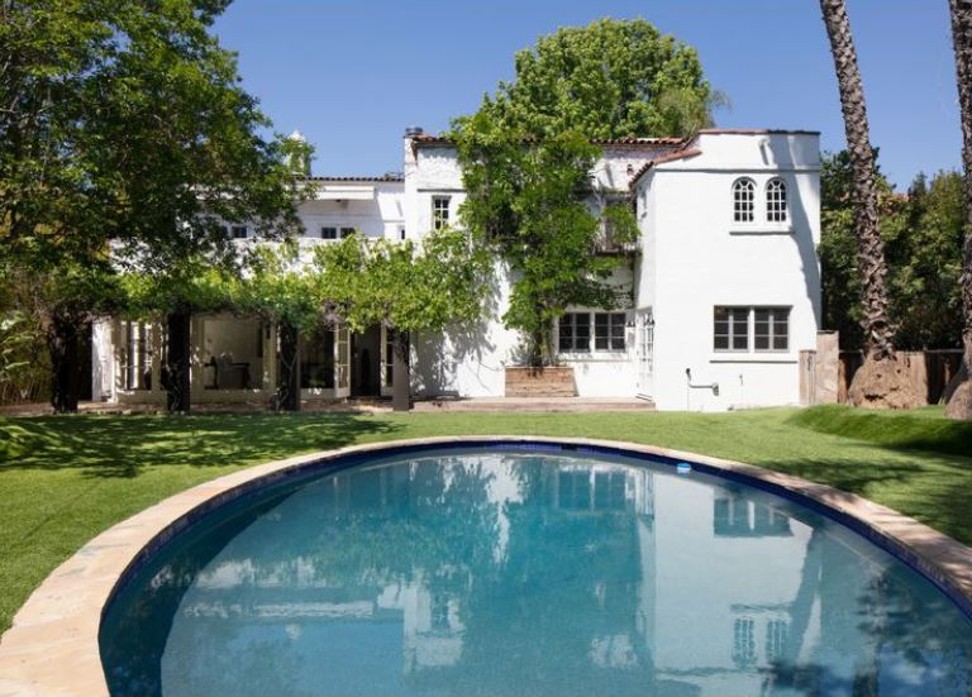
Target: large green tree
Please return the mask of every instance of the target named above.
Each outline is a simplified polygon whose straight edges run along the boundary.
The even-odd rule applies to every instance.
[[[875,152],[870,143],[868,121],[862,84],[857,64],[857,57],[844,0],[819,0],[830,43],[838,84],[851,169],[854,206],[854,226],[857,243],[857,265],[861,283],[862,311],[862,325],[866,354],[864,365],[855,374],[849,392],[850,401],[859,406],[905,408],[917,406],[919,401],[907,372],[897,359],[893,342],[893,328],[889,317],[886,281],[887,269],[879,222],[875,159]]]
[[[949,0],[963,141],[962,155],[964,174],[964,194],[966,209],[962,272],[962,306],[964,323],[962,333],[965,380],[954,392],[947,408],[947,414],[952,418],[972,419],[972,346],[972,2],[968,0]]]
[[[704,78],[702,67],[695,50],[668,35],[663,35],[646,20],[601,19],[585,27],[562,28],[550,36],[541,37],[534,47],[522,50],[515,55],[516,78],[511,82],[501,82],[494,97],[486,96],[479,111],[495,124],[539,138],[553,136],[572,129],[591,139],[661,136],[687,136],[712,123],[711,108],[721,100]]]
[[[220,47],[210,30],[213,20],[228,6],[227,0],[172,0],[159,4],[130,0],[2,0],[0,8],[0,254],[24,268],[56,276],[63,264],[102,266],[110,243],[114,262],[165,275],[188,259],[206,257],[212,263],[230,263],[236,251],[227,224],[247,221],[259,235],[282,236],[297,227],[294,200],[297,194],[279,142],[268,142],[257,134],[269,125],[253,98],[240,88],[234,55]]]
[[[315,277],[309,268],[301,262],[298,248],[291,244],[261,246],[250,257],[246,272],[240,283],[235,305],[237,311],[258,316],[277,327],[279,340],[279,362],[280,370],[274,407],[287,411],[298,411],[300,407],[300,372],[299,357],[300,335],[329,323],[326,306],[317,298]]]
[[[955,172],[940,171],[930,179],[922,174],[916,176],[905,195],[896,194],[878,169],[876,176],[879,214],[888,270],[888,293],[896,348],[913,351],[957,347],[961,331],[961,295],[959,283],[964,214],[961,177]],[[821,241],[818,249],[823,279],[823,327],[840,331],[841,347],[846,350],[859,350],[863,347],[861,287],[855,250],[853,179],[847,150],[823,157],[821,175]]]
[[[611,138],[687,136],[712,123],[711,109],[717,99],[703,75],[696,52],[642,20],[624,21],[604,19],[582,28],[564,28],[516,54],[516,80],[500,84],[495,96],[486,95],[477,114],[456,119],[453,126],[467,196],[461,217],[481,245],[499,252],[511,274],[513,285],[510,306],[503,319],[507,326],[520,330],[524,338],[524,358],[530,365],[542,365],[552,359],[551,334],[554,320],[571,304],[613,309],[627,301],[608,280],[627,260],[625,255],[602,255],[606,236],[616,250],[628,248],[637,238],[637,227],[626,191],[607,191],[598,186],[590,173],[600,152],[592,142]]]

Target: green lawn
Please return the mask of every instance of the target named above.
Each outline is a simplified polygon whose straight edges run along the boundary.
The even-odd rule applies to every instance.
[[[175,417],[152,415],[105,416],[93,415],[0,419],[0,505],[3,511],[0,542],[0,629],[5,630],[31,590],[63,560],[102,530],[165,497],[193,485],[257,463],[306,452],[374,441],[457,434],[515,434],[583,436],[652,444],[743,461],[824,482],[887,505],[924,522],[968,544],[972,544],[972,513],[966,503],[972,479],[972,424],[948,422],[936,408],[903,414],[864,413],[841,407],[820,407],[807,410],[779,409],[710,414],[625,412],[580,414],[550,413],[417,413],[400,415],[316,414],[218,414]]]

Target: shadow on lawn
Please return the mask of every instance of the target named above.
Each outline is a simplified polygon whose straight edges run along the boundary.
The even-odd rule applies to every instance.
[[[897,458],[859,466],[854,463],[852,451],[846,460],[807,459],[778,461],[772,468],[838,489],[842,493],[853,494],[880,503],[930,526],[967,545],[972,545],[972,518],[965,503],[972,474],[972,463],[969,458],[926,452],[923,465],[913,464]],[[905,453],[914,448],[900,447],[886,449]]]
[[[135,477],[147,468],[165,466],[220,467],[254,464],[306,452],[336,448],[392,434],[401,427],[367,415],[343,414],[211,414],[180,416],[149,415],[113,416],[75,416],[11,419],[0,423],[0,469],[80,469],[93,477]]]

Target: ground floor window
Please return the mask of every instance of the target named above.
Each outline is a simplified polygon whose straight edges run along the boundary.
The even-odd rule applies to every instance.
[[[591,352],[592,326],[593,328],[593,351],[626,351],[626,312],[569,312],[560,317],[558,331],[558,347],[560,352]]]
[[[789,349],[788,330],[790,307],[715,306],[713,313],[713,348],[717,351],[755,352],[772,351],[785,351]]]

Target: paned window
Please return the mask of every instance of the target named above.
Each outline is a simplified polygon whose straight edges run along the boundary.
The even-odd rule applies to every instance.
[[[786,222],[788,217],[787,195],[786,184],[782,179],[776,178],[770,180],[766,186],[766,216],[768,222]]]
[[[321,238],[331,240],[337,239],[338,236],[336,227],[325,226],[321,228]]]
[[[248,234],[248,230],[246,226],[232,226],[231,230],[232,238],[235,239],[243,239],[247,238]]]
[[[626,351],[626,314],[622,312],[607,313],[603,312],[573,312],[564,314],[559,321],[559,351],[564,352],[588,352],[592,350],[591,342],[593,326],[594,351]]]
[[[733,632],[733,640],[731,657],[734,664],[740,667],[752,666],[756,660],[755,621],[748,617],[734,619]]]
[[[355,228],[351,227],[342,227],[340,230],[340,234],[341,240],[351,236],[355,233]]]
[[[715,306],[714,311],[714,349],[718,351],[747,351],[749,347],[749,314],[750,308],[744,307],[733,307]]]
[[[755,218],[755,194],[756,188],[755,184],[751,179],[743,178],[735,181],[733,185],[733,218],[735,222],[754,222]]]
[[[565,313],[559,320],[559,348],[560,352],[581,351],[590,351],[590,313]]]
[[[595,350],[625,351],[625,313],[598,313],[594,314],[595,338]]]
[[[783,351],[788,350],[788,326],[789,308],[754,308],[754,350],[759,351]]]
[[[432,216],[433,230],[437,231],[445,228],[449,225],[450,205],[450,197],[446,196],[434,196],[432,200]]]
[[[790,307],[737,307],[715,306],[713,314],[713,348],[717,351],[762,351],[789,351],[788,330]]]

